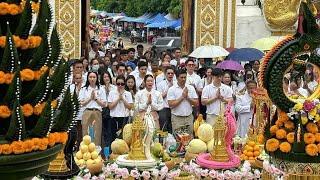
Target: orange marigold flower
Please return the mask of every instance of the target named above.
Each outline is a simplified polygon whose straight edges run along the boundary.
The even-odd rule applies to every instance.
[[[315,137],[312,133],[305,133],[304,136],[304,142],[307,144],[311,144],[315,143],[316,138]]]
[[[48,137],[49,145],[51,147],[55,145],[56,142],[57,144],[57,135],[54,133],[50,133]]]
[[[51,102],[51,107],[55,109],[57,107],[57,103],[58,104],[56,99],[52,101]]]
[[[40,5],[38,4],[40,3],[32,2],[31,6],[33,11],[38,12],[39,12]]]
[[[272,152],[276,151],[279,147],[279,141],[277,139],[273,138],[268,140],[267,139],[266,146],[266,150],[270,152]]]
[[[4,84],[6,79],[5,78],[5,73],[2,71],[0,71],[0,84]]]
[[[6,73],[5,76],[5,83],[7,84],[11,84],[12,80],[14,76],[14,74],[8,73]]]
[[[305,148],[306,153],[310,156],[314,156],[318,155],[318,149],[317,145],[313,144],[308,144]]]
[[[29,43],[29,48],[35,48],[39,46],[41,42],[42,38],[41,40],[41,37],[37,36],[30,36],[28,37]]]
[[[33,108],[31,104],[24,104],[22,107],[22,111],[24,116],[27,117],[31,116],[33,113]]]
[[[40,141],[39,150],[46,150],[49,143],[49,142],[48,138],[44,138],[40,139]]]
[[[279,129],[277,125],[273,125],[272,127],[271,125],[270,132],[272,135],[275,135],[276,133]]]
[[[21,11],[21,10],[19,6],[15,4],[9,4],[8,11],[8,13],[12,15],[16,15],[22,12]]]
[[[32,138],[33,144],[34,142],[33,150],[36,151],[39,149],[41,142],[42,141],[38,138]]]
[[[10,4],[3,2],[1,2],[0,5],[0,15],[6,15],[7,14],[9,9],[8,10],[8,5]]]
[[[12,152],[12,147],[8,144],[3,144],[2,147],[2,153],[6,155],[13,153]]]
[[[275,125],[279,126],[277,127],[282,127],[284,123],[282,121],[278,120],[275,122]]]
[[[60,132],[60,141],[62,144],[66,144],[66,143],[68,139],[68,133],[66,132]]]
[[[25,141],[24,142],[23,147],[24,145],[25,152],[31,152],[33,149],[34,145],[34,141],[30,139]]]
[[[24,50],[28,49],[30,45],[29,39],[22,39],[20,40],[21,42],[21,49]]]
[[[289,120],[289,118],[287,114],[285,114],[287,113],[283,111],[279,111],[278,116],[278,120],[283,121],[281,122],[285,122]]]
[[[21,141],[15,141],[9,146],[12,146],[12,150],[14,154],[23,154],[25,151],[24,147],[24,143]]]
[[[295,133],[293,132],[289,133],[287,135],[287,141],[292,144],[294,141],[294,137]]]
[[[287,142],[282,142],[279,147],[280,147],[280,151],[285,152],[283,153],[287,153],[291,151],[291,145]]]
[[[277,139],[282,139],[286,138],[287,133],[284,129],[280,129],[276,131],[276,135]]]
[[[34,71],[34,80],[39,80],[41,76],[41,72],[39,71]]]
[[[3,118],[7,118],[11,116],[11,112],[9,108],[7,107],[9,106],[0,106],[0,117]]]
[[[315,136],[316,142],[320,142],[320,133],[316,133]]]
[[[309,122],[306,126],[307,131],[311,133],[317,133],[318,132],[318,128],[317,125],[311,122]]]
[[[41,103],[43,104],[39,104],[34,107],[33,111],[35,115],[40,115],[42,112],[45,106],[45,103]]]
[[[13,37],[14,43],[16,48],[19,48],[21,46],[21,42],[19,36],[17,36],[13,35]]]
[[[285,128],[287,128],[289,130],[294,130],[295,126],[293,122],[291,121],[286,121],[284,124]]]
[[[24,70],[20,71],[21,80],[24,81],[30,81],[34,80],[34,71],[33,71],[30,69],[22,69]]]
[[[0,36],[0,47],[3,48],[6,46],[6,36]],[[1,6],[0,8],[0,16],[1,14]],[[1,4],[1,3],[0,2],[0,4]]]

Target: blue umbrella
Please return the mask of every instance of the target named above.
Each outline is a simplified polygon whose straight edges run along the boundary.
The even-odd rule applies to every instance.
[[[226,59],[229,60],[231,59],[237,61],[250,61],[261,60],[259,59],[263,58],[264,54],[263,52],[257,49],[253,48],[239,48],[241,49],[237,49],[231,52]]]

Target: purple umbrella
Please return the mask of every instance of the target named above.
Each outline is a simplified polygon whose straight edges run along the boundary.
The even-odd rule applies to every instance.
[[[239,62],[231,60],[227,60],[220,62],[216,67],[221,69],[230,70],[239,71],[244,69],[240,63],[239,65]]]

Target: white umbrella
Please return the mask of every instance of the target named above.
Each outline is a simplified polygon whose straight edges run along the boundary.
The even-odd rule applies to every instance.
[[[213,58],[225,56],[228,56],[229,52],[223,48],[219,46],[209,45],[205,45],[207,46],[201,46],[197,48],[189,55],[190,57],[199,58]]]

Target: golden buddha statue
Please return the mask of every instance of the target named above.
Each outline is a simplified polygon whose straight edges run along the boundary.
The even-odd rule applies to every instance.
[[[140,114],[136,114],[135,118],[132,125],[132,138],[131,142],[130,151],[128,157],[129,160],[145,160],[147,159],[145,154],[144,152],[143,139],[142,141],[145,128],[143,119],[138,115]]]
[[[212,152],[210,152],[211,156],[211,159],[214,161],[221,162],[225,162],[229,161],[229,158],[228,153],[226,147],[225,139],[226,133],[226,124],[224,114],[224,103],[221,103],[220,106],[220,115],[217,117],[216,122],[213,128],[214,132],[214,138],[213,147],[214,147]]]

